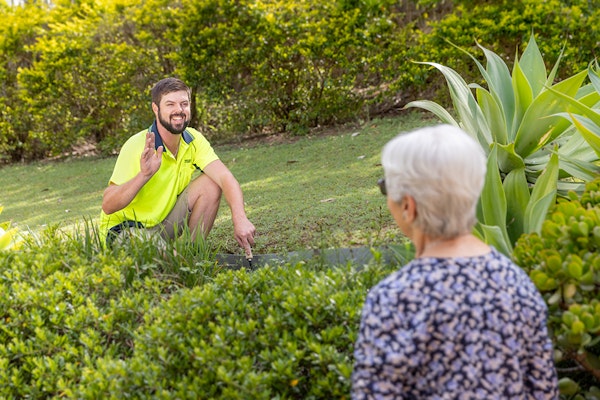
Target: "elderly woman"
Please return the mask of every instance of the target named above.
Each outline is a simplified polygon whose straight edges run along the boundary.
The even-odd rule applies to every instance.
[[[553,362],[553,351],[546,327],[547,309],[544,301],[527,275],[507,258],[471,234],[476,220],[476,206],[484,181],[486,160],[479,144],[460,129],[447,125],[439,125],[400,135],[388,142],[381,157],[386,179],[379,182],[390,211],[401,230],[415,245],[415,259],[379,283],[369,292],[363,310],[358,340],[355,347],[355,364],[352,379],[352,399],[558,399],[556,374]]]

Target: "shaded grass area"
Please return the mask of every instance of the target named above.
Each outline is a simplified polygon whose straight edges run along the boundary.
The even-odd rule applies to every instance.
[[[400,117],[372,121],[359,128],[348,128],[335,133],[301,137],[286,143],[272,144],[267,143],[215,146],[217,153],[238,179],[244,192],[247,214],[257,229],[255,253],[277,253],[310,248],[348,247],[368,245],[381,245],[402,240],[375,183],[383,172],[379,162],[382,146],[398,133],[431,123],[419,114],[411,113]],[[2,167],[0,176],[2,220],[9,220],[22,230],[36,230],[51,225],[66,227],[77,224],[86,219],[96,222],[99,216],[102,194],[114,166],[115,158],[93,158]],[[241,253],[233,237],[233,228],[229,209],[224,199],[209,241],[222,252]]]
[[[12,221],[12,225],[24,230],[38,230],[48,225],[56,225],[67,226],[81,222],[82,217],[98,219],[102,195],[110,176],[115,159],[83,158],[56,162],[42,162],[31,164],[24,164],[5,166],[0,169],[0,203],[5,207],[0,219]]]

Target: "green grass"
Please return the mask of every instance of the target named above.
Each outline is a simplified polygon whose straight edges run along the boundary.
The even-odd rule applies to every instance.
[[[371,121],[360,128],[340,130],[334,134],[307,136],[287,143],[275,144],[243,144],[235,146],[215,146],[217,153],[238,179],[243,189],[248,216],[257,228],[255,253],[277,253],[310,248],[346,247],[392,243],[402,239],[387,209],[384,198],[379,192],[376,182],[383,172],[380,163],[380,153],[383,145],[398,133],[431,123],[417,114],[406,114],[401,117]],[[99,217],[102,194],[112,171],[115,158],[91,158],[2,167],[0,178],[0,205],[5,206],[0,220],[8,220],[21,230],[36,231],[46,226],[75,227],[87,219],[95,223]],[[223,201],[215,226],[209,238],[210,243],[224,252],[242,253],[233,237],[233,229],[227,203]]]

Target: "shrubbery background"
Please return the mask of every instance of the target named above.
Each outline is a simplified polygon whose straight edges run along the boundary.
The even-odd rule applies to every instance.
[[[419,97],[435,97],[444,84],[440,76],[410,61],[436,61],[458,70],[468,82],[472,65],[450,42],[464,48],[474,48],[476,41],[511,61],[533,31],[547,63],[565,47],[565,58],[558,79],[585,68],[600,47],[600,4],[599,0],[545,1],[413,1],[367,0],[305,1],[149,0],[142,2],[127,0],[59,0],[51,2],[31,1],[16,7],[0,4],[0,94],[0,162],[30,160],[61,154],[88,143],[105,153],[115,152],[126,137],[152,123],[148,92],[153,83],[166,76],[178,75],[192,86],[194,94],[193,125],[202,128],[211,141],[231,141],[252,135],[276,133],[304,134],[314,127],[360,121],[399,110],[404,104]]]

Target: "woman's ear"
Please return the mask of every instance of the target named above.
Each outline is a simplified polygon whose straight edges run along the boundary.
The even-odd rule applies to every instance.
[[[402,204],[402,210],[403,208],[402,214],[403,218],[408,222],[414,221],[417,215],[417,206],[415,201],[413,197],[407,194],[403,199]]]

